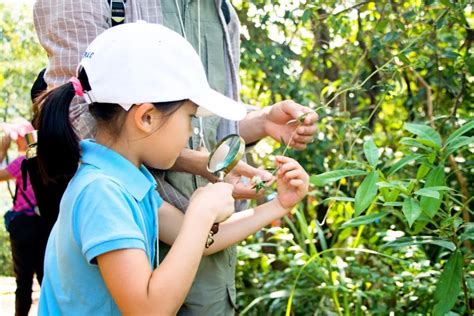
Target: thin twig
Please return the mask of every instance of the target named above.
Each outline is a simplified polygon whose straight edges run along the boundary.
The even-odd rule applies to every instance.
[[[412,68],[410,68],[415,75],[415,76],[421,84],[426,90],[427,113],[427,116],[429,121],[432,128],[436,128],[435,127],[433,116],[433,107],[432,90],[431,86],[427,83],[419,73]]]
[[[370,3],[372,1],[363,1],[361,2],[356,4],[352,6],[346,8],[340,11],[334,12],[334,11],[330,14],[326,14],[319,17],[318,20],[321,21],[325,20],[326,19],[331,15],[331,16],[335,16],[339,15],[348,11],[350,11],[360,6]]]

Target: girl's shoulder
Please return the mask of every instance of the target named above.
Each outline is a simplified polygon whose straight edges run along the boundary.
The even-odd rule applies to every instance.
[[[78,200],[82,196],[87,195],[88,198],[105,199],[111,196],[123,196],[123,198],[128,199],[128,193],[124,185],[115,178],[106,174],[99,169],[93,168],[80,168],[70,182],[64,195],[64,199],[70,199],[71,202]]]

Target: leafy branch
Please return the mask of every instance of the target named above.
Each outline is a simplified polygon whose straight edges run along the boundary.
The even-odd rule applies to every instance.
[[[296,124],[296,126],[294,130],[291,134],[289,140],[287,144],[286,145],[282,137],[280,140],[281,142],[285,147],[281,155],[281,156],[285,156],[289,148],[289,147],[293,140],[297,130],[304,122],[305,118],[310,114],[315,112],[308,112],[301,115],[295,119],[291,120],[286,123],[287,125],[291,125]],[[254,183],[254,187],[257,193],[262,189],[268,189],[268,185],[258,176],[254,176],[251,181]],[[276,167],[271,173],[272,177],[276,174],[280,167]]]

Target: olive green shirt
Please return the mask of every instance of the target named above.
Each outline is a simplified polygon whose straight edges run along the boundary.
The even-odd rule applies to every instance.
[[[225,250],[210,256],[203,257],[191,289],[178,315],[234,315],[236,293],[235,286],[236,247],[232,246]],[[202,61],[207,74],[209,83],[212,88],[224,94],[226,93],[225,35],[218,11],[222,8],[216,8],[216,2],[211,0],[201,0],[200,15],[200,38],[199,34],[197,1],[187,0],[178,0],[177,2],[180,7],[185,36],[197,51],[199,46]],[[187,173],[174,172],[166,171],[165,180],[186,197],[189,198],[196,189],[207,184],[207,179]],[[175,1],[170,1],[162,0],[163,24],[183,35],[182,27]],[[204,141],[209,152],[217,142],[217,132],[220,121],[220,117],[213,116],[203,118]],[[199,123],[197,119],[193,123],[193,134],[189,143],[189,148],[197,149],[200,144]],[[163,259],[169,249],[168,245],[160,244],[160,258]],[[217,233],[216,238],[220,238]]]

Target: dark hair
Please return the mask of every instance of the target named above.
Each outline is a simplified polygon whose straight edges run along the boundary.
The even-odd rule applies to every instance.
[[[38,74],[31,88],[30,93],[32,104],[32,122],[31,122],[34,128],[37,129],[38,127],[38,116],[39,114],[38,101],[41,97],[47,90],[47,85],[44,79],[44,75],[47,68],[43,68]]]
[[[79,139],[69,119],[69,107],[75,95],[73,84],[69,82],[40,96],[37,101],[40,109],[37,119],[38,127],[38,132],[37,155],[40,172],[44,182],[56,182],[66,177],[70,178],[74,174],[77,169],[80,157],[80,152]],[[118,104],[106,103],[94,103],[89,105],[89,109],[91,113],[96,120],[99,127],[107,128],[111,134],[118,135],[122,127],[127,112]],[[153,103],[160,111],[163,115],[163,124],[180,106],[184,100],[169,102]],[[91,90],[87,76],[83,68],[79,73],[78,78],[82,86],[85,91]]]
[[[47,90],[47,85],[44,79],[44,75],[47,68],[43,68],[38,74],[32,86],[30,92],[31,100],[34,104],[36,98],[42,93]]]

